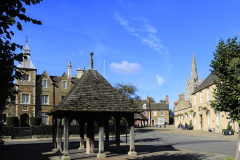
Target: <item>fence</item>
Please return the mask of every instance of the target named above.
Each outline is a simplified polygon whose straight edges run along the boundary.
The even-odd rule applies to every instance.
[[[52,125],[43,125],[41,126],[36,126],[26,127],[20,128],[22,127],[3,126],[2,129],[2,136],[9,136],[13,137],[19,130],[24,128],[26,130],[28,129],[31,135],[52,135]],[[80,135],[80,130],[79,125],[70,125],[69,128],[69,134],[72,135]],[[115,133],[115,126],[114,124],[110,124],[109,127],[109,133]],[[120,127],[120,133],[125,133],[126,129],[126,125],[125,124],[121,124]],[[98,134],[99,128],[100,127],[96,126],[94,128],[94,134]],[[85,135],[87,132],[87,124],[86,126],[85,124],[84,129]],[[62,130],[62,135],[63,133],[63,128]],[[55,128],[55,132],[57,132],[56,130]]]

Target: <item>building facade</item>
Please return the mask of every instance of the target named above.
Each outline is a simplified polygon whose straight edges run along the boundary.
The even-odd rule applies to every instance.
[[[158,124],[158,125],[163,124],[166,122],[168,125],[169,121],[169,103],[168,94],[166,97],[166,103],[151,103],[149,102],[149,98],[147,95],[147,100],[141,100],[139,106],[139,108],[143,110],[142,114],[149,119],[148,120],[146,123],[147,125],[154,126]],[[138,120],[137,119],[136,124],[140,124],[145,122],[143,120],[142,122]]]
[[[77,73],[74,78],[71,75],[71,69],[72,67],[70,61],[68,67],[68,74],[64,73],[60,76],[50,76],[46,70],[41,74],[37,74],[37,70],[30,59],[30,51],[27,41],[23,50],[23,61],[17,66],[17,70],[22,73],[22,79],[16,80],[17,87],[15,88],[19,90],[19,93],[12,98],[8,99],[11,103],[6,106],[6,110],[3,113],[3,117],[2,122],[6,121],[6,117],[11,116],[15,116],[19,117],[19,126],[25,127],[31,125],[29,120],[31,116],[42,116],[42,124],[52,124],[52,116],[45,115],[64,98],[74,85],[81,77],[84,73],[85,69],[81,70],[80,67],[77,71]]]
[[[229,122],[233,129],[237,132],[239,131],[238,123],[234,122],[230,119],[228,119],[228,113],[226,112],[221,112],[213,109],[210,104],[210,100],[214,100],[213,93],[213,92],[216,87],[214,83],[214,79],[218,80],[216,75],[210,74],[195,90],[192,94],[192,99],[193,101],[191,106],[187,108],[184,108],[175,112],[175,126],[177,127],[180,122],[184,125],[185,122],[189,124],[191,120],[194,128],[194,130],[214,131],[217,133],[221,133],[222,129],[226,129]],[[190,116],[187,120],[186,115],[186,114]],[[175,107],[178,109],[178,106]]]

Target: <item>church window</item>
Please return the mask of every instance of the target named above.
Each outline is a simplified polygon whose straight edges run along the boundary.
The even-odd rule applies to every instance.
[[[29,75],[28,74],[24,74],[23,77],[23,79],[21,80],[25,81],[29,81]]]
[[[43,95],[42,98],[42,104],[48,104],[48,95]]]
[[[161,110],[161,116],[164,116],[164,110]]]
[[[47,80],[44,80],[44,84],[43,85],[45,89],[47,86]]]
[[[42,124],[48,124],[48,115],[45,114],[47,113],[41,113],[42,120]]]
[[[143,104],[143,109],[146,109],[146,104]]]
[[[154,112],[153,110],[153,116],[156,116],[157,115],[155,110]]]
[[[200,93],[200,103],[202,103],[202,90]]]
[[[22,103],[29,103],[29,94],[22,94]]]
[[[63,89],[66,89],[66,81],[63,81]]]
[[[207,101],[211,100],[210,99],[210,92],[208,87],[207,89]]]

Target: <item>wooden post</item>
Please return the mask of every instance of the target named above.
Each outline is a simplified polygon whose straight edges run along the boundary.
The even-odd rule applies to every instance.
[[[62,151],[61,142],[62,138],[61,129],[62,128],[61,125],[61,119],[59,118],[57,118],[57,147],[58,153],[61,153]]]
[[[107,147],[108,149],[109,145],[109,122],[108,120],[105,124],[105,147]]]
[[[104,152],[104,123],[100,123],[99,130],[99,153],[97,155],[98,158],[106,158],[106,154]]]
[[[70,160],[69,151],[69,146],[68,148],[69,144],[69,126],[68,117],[64,117],[64,154],[62,158],[62,159],[67,160],[69,159]]]
[[[55,116],[52,116],[52,141],[53,145],[52,143],[53,147],[52,145],[52,151],[56,152],[57,151],[56,144],[56,140],[55,127],[56,127],[55,124],[56,119]]]
[[[84,143],[84,129],[85,123],[81,123],[79,124],[80,130],[80,145],[79,150],[85,150]]]
[[[120,150],[120,118],[116,118],[115,121],[116,119],[116,132],[115,136],[116,136],[115,140],[116,144],[116,152],[119,152]]]
[[[144,128],[145,126],[146,121],[144,119]]]
[[[130,123],[130,152],[129,150],[128,155],[133,156],[137,156],[137,153],[135,151],[135,139],[134,135],[135,137],[134,132],[134,117],[132,117],[132,119]]]
[[[88,154],[93,153],[94,149],[94,121],[91,119],[87,121],[87,137],[86,152]]]

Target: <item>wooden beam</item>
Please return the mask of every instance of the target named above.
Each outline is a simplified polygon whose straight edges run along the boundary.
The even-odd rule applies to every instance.
[[[56,141],[55,127],[57,127],[55,125],[56,119],[54,115],[52,117],[52,135],[53,133],[52,140],[52,149],[55,153],[57,151],[56,142]]]
[[[64,117],[64,156],[68,156],[69,154],[69,147],[68,149],[69,143],[69,132],[68,134],[69,130],[69,126],[68,119],[67,117]]]
[[[128,155],[133,156],[137,156],[137,153],[135,151],[135,142],[134,127],[134,117],[133,115],[130,121],[130,152],[129,150]]]
[[[98,158],[106,158],[106,154],[104,152],[104,123],[100,123],[99,130],[99,153],[97,155]]]
[[[105,124],[105,147],[107,147],[108,149],[109,145],[109,119]]]
[[[61,143],[62,139],[61,128],[62,128],[61,125],[61,119],[59,118],[57,118],[57,147],[58,153],[61,153],[62,151]]]
[[[116,143],[116,152],[120,152],[120,118],[115,118],[116,124],[116,132],[115,137],[116,135],[115,139]]]

